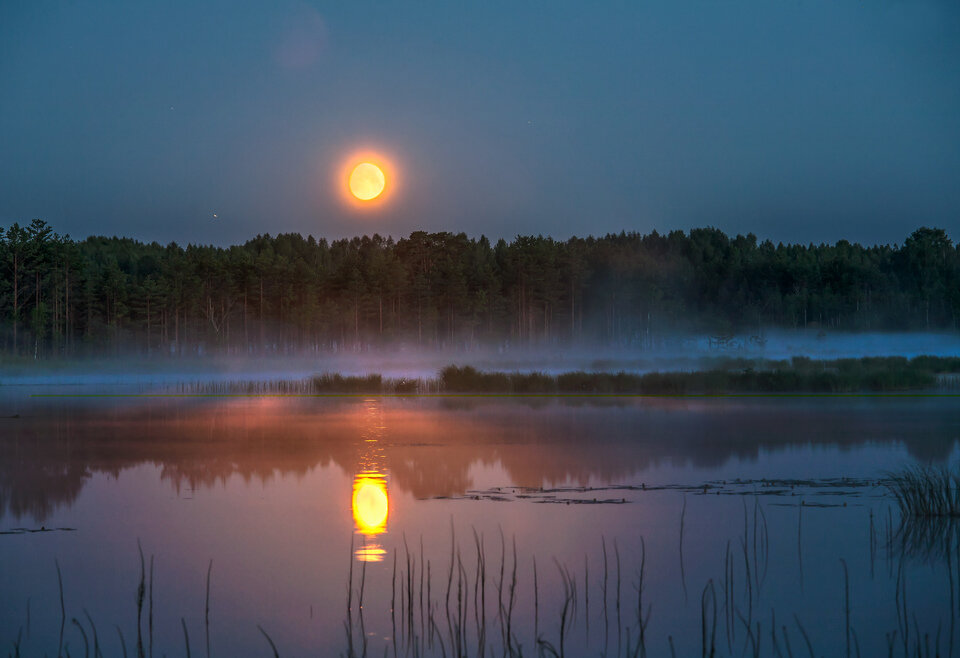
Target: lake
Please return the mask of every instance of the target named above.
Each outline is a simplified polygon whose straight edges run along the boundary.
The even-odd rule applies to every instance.
[[[30,388],[7,387],[0,410],[0,435],[0,648],[28,655],[91,654],[95,641],[104,654],[158,655],[222,655],[282,655],[635,655],[700,655],[705,644],[719,655],[856,655],[960,653],[956,624],[960,567],[956,528],[942,524],[901,532],[898,508],[883,482],[888,472],[914,464],[956,465],[960,433],[957,398],[444,398],[29,398]]]

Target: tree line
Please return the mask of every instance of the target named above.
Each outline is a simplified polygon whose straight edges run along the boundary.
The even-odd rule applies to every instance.
[[[509,242],[448,232],[416,232],[398,240],[377,235],[330,241],[298,234],[260,235],[240,245],[225,247],[148,243],[126,238],[93,236],[79,241],[58,233],[40,219],[0,229],[0,345],[4,354],[38,357],[133,353],[149,355],[272,354],[410,347],[456,349],[594,344],[639,348],[654,347],[680,330],[723,336],[736,332],[759,334],[768,327],[856,330],[957,330],[960,317],[960,251],[942,229],[919,228],[900,245],[863,246],[842,240],[834,244],[775,244],[750,234],[731,237],[714,228],[644,234],[627,232],[561,241],[541,236],[518,236]]]

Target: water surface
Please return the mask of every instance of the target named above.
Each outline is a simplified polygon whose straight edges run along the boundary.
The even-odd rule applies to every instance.
[[[153,644],[156,655],[184,653],[184,625],[195,655],[205,655],[207,628],[213,655],[271,655],[262,627],[284,655],[403,652],[451,655],[459,642],[474,656],[480,643],[499,656],[507,645],[529,655],[560,647],[562,615],[566,654],[624,655],[639,637],[638,605],[642,606],[644,644],[652,655],[700,653],[703,605],[710,622],[716,595],[718,655],[740,655],[758,641],[761,655],[805,651],[805,632],[818,655],[842,655],[849,639],[866,655],[886,654],[890,637],[901,652],[920,637],[946,654],[953,647],[957,568],[955,547],[889,545],[900,520],[880,479],[890,470],[916,463],[955,464],[960,418],[952,398],[891,398],[517,400],[461,398],[26,399],[10,393],[3,403],[20,417],[0,419],[0,603],[0,643],[9,648],[19,635],[26,655],[57,655],[61,623],[56,562],[62,573],[66,615],[63,643],[82,654],[83,638],[73,618],[113,654],[119,652],[118,626],[131,653],[136,644],[141,545],[147,582],[153,561]],[[209,626],[205,625],[207,569],[211,568]],[[145,645],[149,642],[146,606],[140,622]]]

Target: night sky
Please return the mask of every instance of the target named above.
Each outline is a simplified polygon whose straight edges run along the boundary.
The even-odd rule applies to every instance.
[[[229,244],[263,233],[298,232],[331,238],[377,232],[400,237],[414,230],[452,230],[495,238],[538,233],[560,237],[611,232],[686,229],[702,225],[784,241],[900,242],[919,225],[943,227],[960,240],[960,3],[916,0],[729,0],[604,3],[568,2],[388,3],[336,2],[140,2],[3,0],[0,4],[0,226],[41,217],[70,235],[121,234],[147,240]],[[393,195],[374,210],[359,212],[341,200],[338,175],[348,154],[366,147],[391,158],[397,173]]]

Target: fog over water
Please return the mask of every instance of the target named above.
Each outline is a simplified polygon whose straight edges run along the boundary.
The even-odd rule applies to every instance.
[[[569,348],[564,346],[523,348],[506,345],[496,349],[423,351],[412,347],[247,358],[210,355],[181,358],[147,358],[132,356],[68,362],[27,361],[0,367],[0,385],[61,386],[93,385],[144,388],[192,382],[296,379],[331,372],[347,375],[380,374],[389,378],[432,378],[446,365],[471,365],[481,370],[558,373],[580,370],[598,372],[635,372],[693,370],[710,367],[717,359],[732,358],[783,360],[799,355],[816,359],[857,358],[879,356],[960,356],[960,333],[883,332],[865,333],[826,332],[815,330],[769,330],[756,335],[742,334],[719,336],[680,334],[664,338],[652,347],[623,347]]]

